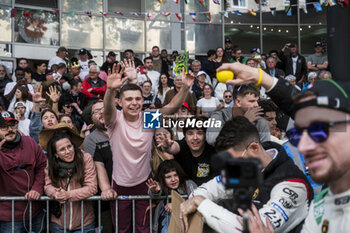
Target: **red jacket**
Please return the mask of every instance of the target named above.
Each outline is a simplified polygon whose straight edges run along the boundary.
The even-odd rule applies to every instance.
[[[85,79],[82,84],[83,89],[82,91],[86,96],[89,99],[103,99],[103,97],[106,91],[106,84],[102,79],[98,78],[96,83],[94,86],[96,87],[92,87],[92,83],[93,83],[90,77],[86,79]],[[92,88],[92,92],[88,92],[88,88],[89,89]],[[99,98],[97,97],[99,94]]]
[[[23,196],[30,190],[34,190],[42,195],[44,190],[45,177],[46,157],[42,150],[32,138],[28,136],[22,136],[21,141],[15,148],[11,149],[2,147],[0,151],[0,196]],[[1,202],[0,213],[0,221],[12,221],[11,214],[11,201]],[[26,201],[16,201],[15,204],[14,217],[15,221],[23,221],[23,214],[28,202]],[[33,218],[43,209],[43,202],[32,201],[32,214]],[[26,219],[29,220],[29,206],[26,213]]]

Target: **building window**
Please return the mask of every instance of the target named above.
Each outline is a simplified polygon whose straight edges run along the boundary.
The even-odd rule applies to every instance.
[[[246,0],[232,0],[232,7],[235,8],[247,8],[247,5]]]
[[[31,5],[36,6],[43,7],[58,8],[57,0],[44,0],[46,1],[38,0],[15,0],[15,3],[18,4]]]
[[[43,44],[57,46],[59,45],[59,24],[58,15],[56,12],[48,11],[40,11],[29,9],[17,8],[17,12],[15,18],[15,40],[16,42],[36,44]]]

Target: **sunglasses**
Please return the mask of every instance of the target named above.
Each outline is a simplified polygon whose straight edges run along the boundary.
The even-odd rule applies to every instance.
[[[308,134],[313,141],[317,143],[321,143],[327,140],[327,139],[329,135],[329,128],[333,126],[342,124],[346,124],[350,123],[350,121],[340,121],[336,122],[315,122],[308,126],[309,127],[300,128],[296,127],[287,131],[286,134],[291,144],[297,147],[302,136],[304,130],[307,130]]]
[[[223,96],[226,98],[232,98],[232,96]]]

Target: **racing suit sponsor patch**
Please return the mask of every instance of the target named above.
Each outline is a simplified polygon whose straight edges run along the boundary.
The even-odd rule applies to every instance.
[[[324,200],[323,200],[320,202],[315,204],[314,207],[314,216],[316,221],[318,225],[320,224],[324,214],[325,209],[324,208]]]

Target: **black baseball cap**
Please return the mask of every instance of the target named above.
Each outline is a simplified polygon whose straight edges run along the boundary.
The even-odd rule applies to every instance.
[[[313,86],[306,91],[311,92],[316,95],[316,98],[314,99],[296,104],[294,108],[295,112],[303,108],[310,106],[315,106],[327,108],[336,110],[348,113],[350,113],[350,100],[349,96],[350,90],[350,81],[339,81],[337,82],[331,79],[325,79],[323,80],[319,80],[315,82]]]
[[[62,52],[63,51],[67,52],[68,50],[64,47],[59,47],[57,51],[58,52]]]
[[[313,47],[321,46],[322,48],[322,43],[318,41],[319,42],[315,42],[315,46]]]
[[[18,120],[16,120],[13,113],[11,112],[5,111],[1,111],[0,114],[0,126],[2,126],[8,123],[9,122],[13,121],[18,122]]]
[[[225,43],[232,43],[231,39],[230,38],[226,38],[225,41]]]
[[[88,52],[85,48],[81,48],[79,51],[79,54],[77,55],[83,55],[88,54]]]
[[[117,55],[112,51],[110,51],[107,56],[110,57],[111,56],[115,57]]]

